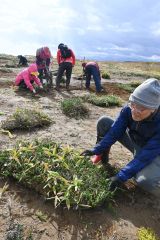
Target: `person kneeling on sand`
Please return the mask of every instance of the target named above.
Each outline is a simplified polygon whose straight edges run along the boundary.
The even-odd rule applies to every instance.
[[[101,160],[106,163],[108,162],[108,156],[110,147],[117,141],[121,142],[124,146],[132,152],[134,156],[132,161],[131,161],[114,176],[110,178],[110,190],[114,190],[133,176],[140,187],[160,198],[160,84],[159,80],[152,78],[145,81],[135,89],[133,93],[130,95],[128,104],[123,108],[115,121],[108,116],[104,116],[99,119],[97,125],[97,144],[93,149],[84,151],[81,155],[86,156],[92,156],[91,160],[95,163],[97,163]]]
[[[36,93],[36,91],[33,86],[32,84],[34,83],[40,87],[40,88],[44,88],[43,87],[41,83],[39,77],[38,79],[38,74],[37,65],[35,64],[31,64],[29,67],[20,72],[17,76],[15,80],[15,85],[21,87],[19,88],[28,89],[34,93]]]

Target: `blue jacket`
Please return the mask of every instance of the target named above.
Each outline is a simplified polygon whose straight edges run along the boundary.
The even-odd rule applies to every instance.
[[[121,169],[117,175],[123,182],[134,176],[142,169],[149,164],[158,156],[160,156],[160,109],[154,114],[150,117],[142,121],[138,122],[132,119],[131,110],[127,105],[121,111],[119,115],[108,132],[100,142],[92,149],[95,155],[101,154],[104,150],[108,148],[118,140],[120,140],[127,129],[129,130],[129,134],[133,142],[141,148],[139,152],[134,158],[134,159],[127,164],[123,169]]]

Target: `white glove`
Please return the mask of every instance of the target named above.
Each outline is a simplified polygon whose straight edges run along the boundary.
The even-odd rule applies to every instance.
[[[43,87],[44,86],[40,85],[40,89],[43,89]]]
[[[36,92],[34,88],[32,92],[35,94]]]

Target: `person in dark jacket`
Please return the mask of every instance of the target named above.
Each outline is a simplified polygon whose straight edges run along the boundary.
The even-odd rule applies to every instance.
[[[62,77],[65,71],[66,75],[66,89],[69,90],[70,81],[72,72],[72,68],[74,67],[75,63],[75,55],[73,51],[66,45],[62,43],[61,42],[58,46],[57,57],[57,62],[59,66],[57,75],[56,80],[56,88],[55,88],[58,92],[60,89],[60,84]]]
[[[25,66],[23,67],[28,66],[28,63],[27,58],[21,55],[18,55],[19,62],[18,65],[21,66]]]
[[[126,166],[119,171],[117,175],[111,177],[110,189],[114,190],[124,182],[133,177],[134,177],[139,186],[158,197],[160,197],[160,82],[156,79],[152,78],[145,81],[135,89],[133,93],[130,96],[128,105],[123,108],[115,121],[109,117],[104,116],[99,119],[97,126],[97,133],[98,143],[93,149],[84,151],[81,155],[86,156],[92,156],[93,163],[97,163],[106,157],[106,163],[108,160],[108,153],[111,146],[117,141],[121,142],[126,147],[133,153],[134,157]]]
[[[103,88],[102,89],[101,82],[101,77],[99,67],[97,63],[95,62],[90,62],[86,63],[82,63],[83,70],[86,76],[86,89],[88,89],[89,91],[90,87],[91,76],[93,76],[93,77],[95,84],[96,88],[96,92],[101,92]]]

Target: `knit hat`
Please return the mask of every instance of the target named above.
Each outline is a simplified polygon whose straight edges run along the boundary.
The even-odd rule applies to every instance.
[[[160,105],[160,84],[159,80],[158,80],[154,78],[150,78],[145,81],[135,89],[133,93],[130,95],[129,100],[137,104],[139,104],[147,108],[152,109],[157,109]]]

